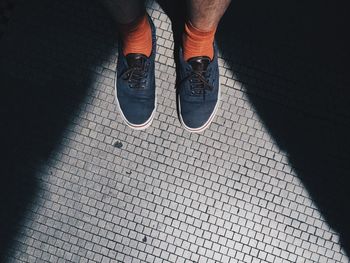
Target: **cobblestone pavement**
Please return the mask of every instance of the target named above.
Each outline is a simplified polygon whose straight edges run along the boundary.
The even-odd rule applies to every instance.
[[[133,131],[122,122],[114,102],[114,79],[117,55],[117,40],[111,20],[100,5],[83,1],[21,1],[17,6],[7,32],[0,41],[0,75],[8,91],[4,104],[11,119],[5,121],[4,148],[8,153],[2,164],[7,173],[0,189],[6,198],[1,200],[2,212],[1,231],[4,262],[192,262],[204,263],[219,262],[348,262],[346,242],[341,246],[341,236],[348,233],[336,215],[343,212],[335,193],[339,192],[332,182],[345,183],[335,178],[340,172],[333,166],[331,176],[324,164],[335,159],[346,173],[350,170],[345,164],[348,159],[347,138],[337,140],[336,126],[348,132],[349,112],[344,111],[348,100],[342,96],[343,83],[324,82],[339,73],[332,69],[317,67],[317,61],[293,55],[293,43],[278,43],[271,58],[257,60],[259,51],[265,50],[263,44],[242,38],[234,42],[225,42],[226,32],[224,26],[218,34],[218,40],[222,50],[220,65],[222,88],[222,100],[216,119],[203,134],[190,134],[182,128],[177,118],[174,85],[176,79],[171,24],[170,20],[157,3],[150,1],[148,8],[157,28],[158,51],[156,68],[158,107],[154,122],[146,131]],[[302,77],[311,83],[315,74],[323,76],[301,94],[295,91],[299,86],[300,76],[286,71],[301,64],[311,70]],[[319,83],[324,86],[333,85],[339,99],[335,105],[332,91],[321,94],[314,90]],[[289,50],[290,60],[280,64],[280,53]],[[323,154],[328,146],[337,148],[333,152]],[[314,158],[318,153],[322,153],[324,159]],[[321,176],[326,169],[328,181]],[[309,161],[318,168],[308,166]],[[311,146],[303,148],[311,140]],[[315,138],[316,149],[311,138]]]

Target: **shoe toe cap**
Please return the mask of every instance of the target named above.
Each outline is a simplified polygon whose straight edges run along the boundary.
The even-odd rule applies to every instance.
[[[155,107],[154,104],[154,100],[149,100],[145,101],[139,100],[126,100],[121,99],[119,102],[121,111],[128,123],[132,125],[142,125],[148,123],[151,117]]]
[[[212,115],[215,107],[215,105],[205,105],[201,106],[185,105],[187,106],[186,108],[184,104],[181,110],[181,117],[184,125],[189,129],[200,129],[206,126]]]

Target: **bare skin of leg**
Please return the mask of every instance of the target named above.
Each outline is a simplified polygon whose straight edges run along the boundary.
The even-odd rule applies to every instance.
[[[101,0],[103,3],[107,8],[112,15],[115,21],[119,24],[128,24],[134,21],[144,13],[145,11],[144,1],[142,0]]]
[[[196,28],[202,31],[208,31],[216,28],[221,18],[224,14],[231,1],[232,0],[187,0],[188,14],[188,18],[192,25]]]

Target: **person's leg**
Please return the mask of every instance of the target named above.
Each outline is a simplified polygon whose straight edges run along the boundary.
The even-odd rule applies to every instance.
[[[191,132],[202,132],[208,127],[213,120],[219,104],[220,94],[219,73],[217,51],[214,40],[216,29],[221,18],[229,5],[230,0],[187,0],[188,10],[187,20],[185,22],[182,46],[179,53],[179,82],[177,88],[177,104],[180,121],[184,128]]]
[[[103,4],[107,7],[108,11],[112,14],[114,20],[119,24],[128,24],[133,22],[145,12],[144,4],[144,0],[102,0]]]
[[[146,12],[143,0],[102,0],[117,23],[119,33],[118,56],[116,79],[116,101],[122,118],[129,127],[140,130],[148,127],[152,122],[155,112],[156,105],[155,98],[155,52],[156,48],[155,33],[155,29],[152,21]]]
[[[126,55],[132,53],[136,53],[143,54],[149,56],[151,52],[152,44],[152,40],[151,27],[147,17],[143,0],[103,0],[104,4],[112,15],[114,19],[117,23],[119,32],[121,36],[123,44],[123,54]]]
[[[192,57],[201,56],[207,56],[213,59],[213,43],[216,30],[217,27],[221,18],[225,12],[231,1],[232,0],[187,0],[188,14],[188,18],[185,24],[185,29],[183,39],[184,54],[185,60],[187,60]]]
[[[232,0],[187,0],[188,8],[188,18],[192,25],[198,29],[203,31],[207,31],[217,27],[222,16],[223,16],[231,1]]]

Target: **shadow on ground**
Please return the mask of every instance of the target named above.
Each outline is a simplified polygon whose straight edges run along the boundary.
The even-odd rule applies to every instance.
[[[278,145],[287,153],[291,164],[329,225],[340,234],[342,247],[350,256],[350,215],[349,211],[350,189],[350,93],[347,75],[350,56],[349,49],[350,43],[347,38],[346,29],[349,19],[345,11],[347,7],[340,2],[327,4],[317,1],[296,4],[292,1],[283,2],[277,1],[264,2],[253,0],[249,1],[234,1],[223,20],[218,34],[218,38],[221,49],[240,81],[244,83],[245,88],[251,103]]]
[[[349,69],[348,63],[350,58],[349,49],[350,43],[347,39],[347,26],[350,22],[346,12],[347,8],[343,2],[332,3],[309,1],[305,3],[297,3],[293,1],[278,1],[238,0],[233,2],[222,20],[217,35],[217,40],[222,53],[238,80],[244,84],[244,88],[252,105],[279,146],[289,157],[289,161],[329,225],[340,234],[342,247],[350,256],[350,215],[349,210],[350,190],[350,98],[349,81],[346,77]],[[175,26],[175,32],[181,29],[180,14],[184,7],[165,0],[159,3],[168,12]]]
[[[95,11],[103,8],[94,1],[54,1],[37,0],[19,3],[8,26],[8,31],[0,42],[1,120],[2,156],[0,160],[1,173],[0,186],[0,262],[10,252],[15,238],[21,231],[21,226],[35,209],[41,187],[39,172],[41,168],[62,143],[65,136],[69,131],[68,123],[72,123],[82,107],[81,103],[88,93],[91,86],[95,81],[94,76],[103,70],[100,65],[103,60],[110,57],[113,40],[111,32],[110,22],[104,11]],[[100,53],[93,55],[97,47]]]

